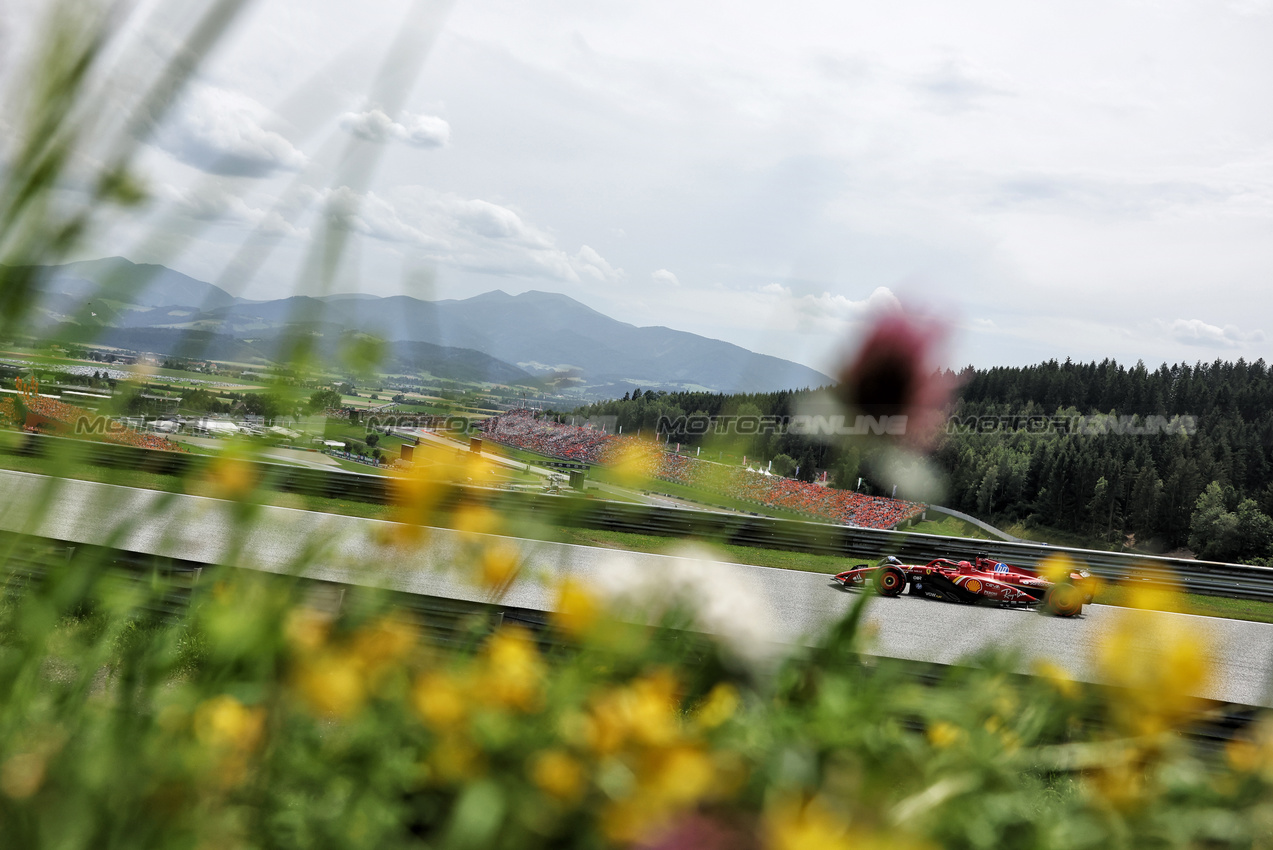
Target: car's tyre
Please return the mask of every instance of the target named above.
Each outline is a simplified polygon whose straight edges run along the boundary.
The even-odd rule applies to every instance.
[[[905,588],[907,582],[905,573],[896,566],[888,565],[877,570],[874,577],[875,588],[881,596],[892,597],[900,595]]]
[[[1072,617],[1081,614],[1084,602],[1084,596],[1077,588],[1070,584],[1056,584],[1049,588],[1044,598],[1044,607],[1048,612],[1061,617]]]

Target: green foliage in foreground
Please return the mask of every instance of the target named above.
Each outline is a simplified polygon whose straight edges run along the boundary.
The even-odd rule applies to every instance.
[[[1138,610],[1113,627],[1095,667],[1126,687],[1108,690],[1079,685],[1051,664],[1031,678],[1013,674],[1014,659],[990,655],[920,680],[904,664],[862,657],[865,597],[809,651],[778,658],[756,632],[754,601],[737,594],[724,616],[696,591],[665,582],[608,601],[571,582],[555,585],[557,615],[539,632],[475,614],[455,621],[421,619],[375,591],[347,591],[340,603],[289,577],[228,571],[203,576],[188,608],[180,589],[159,576],[120,576],[84,552],[72,559],[29,542],[6,540],[0,636],[0,829],[6,846],[29,848],[364,847],[470,848],[599,847],[1251,847],[1273,840],[1273,745],[1266,722],[1218,755],[1199,753],[1179,733],[1198,707],[1180,695],[1205,683],[1207,658],[1202,636],[1168,629]],[[497,596],[518,571],[515,557],[496,547],[466,552],[475,585]],[[709,625],[720,637],[694,636]]]
[[[314,586],[283,576],[209,569],[192,590],[160,574],[115,572],[90,548],[71,554],[17,538],[2,538],[0,553],[0,846],[20,848],[595,848],[616,846],[729,848],[972,847],[1058,848],[1268,846],[1273,838],[1273,731],[1265,719],[1219,754],[1196,751],[1182,732],[1199,707],[1184,695],[1205,688],[1210,662],[1204,634],[1186,632],[1192,622],[1130,610],[1110,624],[1092,670],[1124,686],[1116,691],[1080,686],[1054,665],[1017,677],[1014,659],[993,655],[919,679],[900,663],[863,656],[865,595],[827,635],[788,658],[762,630],[771,613],[730,573],[705,582],[706,563],[603,600],[594,589],[558,581],[546,589],[556,614],[535,632],[474,607],[424,618],[372,591]],[[242,3],[220,0],[190,12],[191,32],[147,86],[130,77],[127,89],[95,79],[110,35],[107,8],[62,0],[31,68],[19,72],[31,96],[0,189],[0,337],[25,329],[39,298],[36,268],[69,257],[108,204],[123,208],[142,200],[129,171],[137,142],[160,118]],[[517,555],[498,539],[471,534],[449,564],[494,601],[518,575]],[[223,492],[225,521],[247,532],[255,482],[250,469],[228,453],[205,483]],[[1112,477],[1095,501],[1090,486],[1048,492],[1062,515],[1115,528]],[[417,523],[432,518],[438,475],[404,481],[397,508]],[[57,184],[80,157],[105,163],[78,205]],[[334,275],[343,242],[330,215],[311,267]],[[455,522],[472,533],[495,524],[480,506]],[[425,533],[409,523],[384,524],[400,547]],[[144,76],[150,57],[118,56],[119,66]],[[1194,474],[1203,467],[1155,462],[1162,475]],[[312,350],[299,336],[291,341],[298,367]],[[131,106],[119,98],[131,90],[154,93]],[[1183,528],[1178,515],[1155,509],[1153,517]],[[302,551],[292,565],[299,574],[315,560]],[[1155,493],[1151,467],[1142,466],[1146,495]],[[1004,493],[978,477],[976,492]],[[1052,477],[1063,465],[1041,454]]]

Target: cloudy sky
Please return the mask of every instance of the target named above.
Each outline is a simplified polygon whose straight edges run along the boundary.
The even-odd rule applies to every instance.
[[[1049,2],[729,3],[456,0],[452,5],[391,0],[261,0],[249,6],[182,98],[145,139],[138,164],[157,203],[151,215],[119,222],[84,253],[160,262],[253,299],[332,290],[458,299],[493,289],[557,291],[624,321],[693,331],[828,370],[869,311],[901,301],[952,323],[950,365],[1024,364],[1051,358],[1169,361],[1273,357],[1273,0],[1122,0]],[[162,12],[127,30],[129,64],[170,51],[190,21]],[[348,240],[334,279],[320,275],[314,249],[328,221]],[[19,13],[6,30],[10,42],[25,39]]]

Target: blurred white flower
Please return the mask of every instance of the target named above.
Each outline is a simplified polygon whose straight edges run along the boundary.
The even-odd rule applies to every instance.
[[[716,640],[725,655],[753,672],[763,673],[772,669],[787,649],[778,639],[769,608],[753,577],[742,568],[716,560],[709,548],[690,544],[668,556],[623,558],[604,589],[619,610],[639,610],[653,621],[673,611],[685,611],[692,617],[692,628],[708,634]]]

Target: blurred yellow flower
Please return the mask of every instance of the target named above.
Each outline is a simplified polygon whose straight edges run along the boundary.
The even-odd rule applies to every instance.
[[[709,692],[707,696],[698,707],[694,718],[700,727],[706,729],[713,729],[728,721],[736,712],[740,703],[738,692],[735,687],[727,683],[719,683]]]
[[[454,512],[452,520],[452,527],[467,538],[473,538],[477,535],[497,533],[501,526],[501,518],[495,511],[484,505],[465,504]]]
[[[685,807],[698,801],[712,791],[715,777],[715,765],[710,756],[699,747],[683,745],[656,751],[647,755],[638,771],[638,794],[657,802],[660,807]]]
[[[44,783],[47,767],[46,757],[42,753],[24,752],[9,757],[0,767],[0,791],[12,799],[19,800],[27,799],[35,795]]]
[[[227,453],[215,458],[207,469],[206,479],[211,486],[215,497],[235,501],[241,501],[249,497],[256,487],[258,482],[256,467],[246,460],[231,453]]]
[[[458,474],[470,482],[478,484],[486,483],[495,472],[495,466],[493,462],[482,455],[474,452],[463,453],[463,460]]]
[[[634,439],[630,440],[625,439],[617,450],[610,453],[608,458],[610,472],[623,487],[639,488],[649,479],[652,462],[651,453],[644,443]]]
[[[1063,697],[1071,699],[1078,695],[1079,691],[1078,684],[1065,669],[1053,662],[1045,660],[1038,660],[1033,666],[1034,675],[1045,680]]]
[[[711,755],[698,746],[678,745],[673,747],[648,749],[632,760],[635,771],[635,780],[630,787],[623,789],[602,812],[602,830],[611,840],[630,843],[645,839],[663,830],[674,818],[690,810],[717,792],[716,764]]]
[[[366,690],[362,668],[357,658],[348,651],[326,651],[300,659],[292,677],[293,685],[310,708],[318,714],[342,719],[352,717],[361,709],[366,697]]]
[[[394,508],[393,515],[395,522],[392,530],[398,542],[407,544],[416,542],[424,536],[424,529],[432,520],[444,490],[436,469],[429,461],[431,453],[423,445],[416,448],[416,454],[412,469],[404,475],[394,476],[390,479],[390,501]]]
[[[624,844],[634,844],[660,829],[664,822],[642,801],[632,797],[611,802],[603,808],[600,824],[603,835],[612,842]]]
[[[1182,589],[1173,581],[1164,581],[1160,579],[1153,581],[1132,581],[1127,584],[1128,590],[1125,607],[1149,611],[1180,612],[1184,610]]]
[[[501,540],[486,546],[482,553],[478,582],[483,587],[496,592],[504,592],[520,571],[521,560],[519,551],[509,542]]]
[[[962,743],[966,737],[964,730],[947,721],[939,720],[928,727],[927,734],[930,744],[939,749],[946,749]]]
[[[787,800],[774,806],[765,814],[764,827],[765,847],[770,850],[849,850],[856,844],[850,840],[848,825],[817,797],[805,803],[801,804],[793,800]]]
[[[1232,740],[1227,744],[1225,753],[1227,762],[1232,769],[1240,773],[1260,774],[1265,781],[1273,781],[1273,724],[1266,718],[1257,723],[1248,736]]]
[[[1145,753],[1137,747],[1113,745],[1106,752],[1106,760],[1095,769],[1085,774],[1085,783],[1089,794],[1095,803],[1101,806],[1121,811],[1127,811],[1142,805],[1146,800],[1150,789],[1149,766],[1144,759]]]
[[[681,732],[677,710],[676,693],[679,687],[675,676],[665,669],[660,669],[625,686],[609,689],[594,700],[586,721],[585,734],[589,746],[598,754],[614,753],[631,741],[647,746],[667,745],[677,740]]]
[[[456,726],[466,719],[468,710],[465,688],[453,674],[440,671],[430,671],[418,677],[413,686],[411,696],[413,707],[426,724],[436,731],[446,731]]]
[[[213,752],[216,761],[212,776],[219,785],[227,787],[240,784],[246,777],[249,765],[248,756],[259,748],[264,738],[266,713],[262,707],[248,708],[230,695],[221,695],[202,702],[194,711],[193,729],[196,740]]]
[[[330,641],[331,618],[310,609],[297,609],[289,614],[283,631],[295,654],[292,684],[312,710],[322,715],[347,718],[359,712],[370,690],[374,690],[393,665],[402,661],[416,648],[419,636],[415,625],[401,618],[387,615],[361,627],[346,639],[334,645]]]
[[[528,711],[536,709],[541,701],[545,667],[531,635],[521,627],[505,626],[490,637],[484,648],[484,669],[481,678],[475,689],[475,695],[486,703]]]
[[[586,770],[578,759],[561,750],[549,750],[538,753],[531,761],[529,772],[534,784],[551,797],[566,803],[576,802],[582,795],[586,779]]]
[[[248,708],[232,696],[221,695],[202,702],[194,711],[193,726],[196,739],[206,746],[247,751],[255,750],[263,739],[265,715],[264,709],[259,707]]]
[[[414,624],[398,617],[386,616],[356,630],[350,641],[350,652],[369,680],[373,680],[383,673],[386,668],[405,659],[416,646],[419,639],[418,631]]]
[[[1130,600],[1138,606],[1155,606],[1147,611],[1134,608],[1119,609],[1113,626],[1096,648],[1094,662],[1102,681],[1124,688],[1122,694],[1111,697],[1113,715],[1121,728],[1134,734],[1153,735],[1161,733],[1180,722],[1199,706],[1197,695],[1204,690],[1211,677],[1210,648],[1208,638],[1186,617],[1163,612],[1165,606],[1174,605],[1170,593],[1161,587],[1138,587],[1133,589]]]
[[[322,648],[326,641],[331,625],[332,616],[308,607],[297,607],[288,612],[284,627],[284,634],[293,651],[300,653],[312,653]]]
[[[660,745],[669,743],[678,737],[680,730],[678,711],[679,703],[677,696],[680,686],[675,674],[668,668],[659,668],[632,683],[629,693],[630,727],[634,738],[647,745]]]
[[[1049,581],[1056,583],[1064,582],[1069,580],[1071,573],[1079,571],[1083,567],[1069,555],[1061,551],[1047,556],[1038,566],[1038,574]]]
[[[1225,752],[1226,760],[1232,770],[1242,773],[1254,773],[1263,769],[1268,763],[1268,753],[1260,746],[1248,739],[1236,739],[1231,741],[1226,745]]]
[[[596,622],[602,608],[595,595],[583,585],[574,579],[567,578],[559,584],[556,604],[550,618],[555,626],[570,636],[578,637],[588,632]]]

